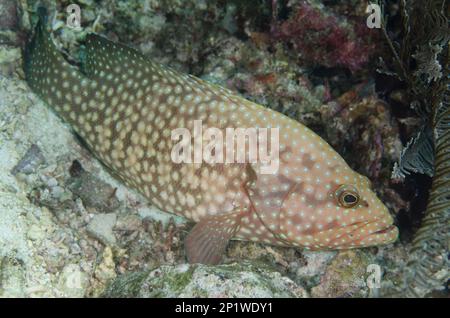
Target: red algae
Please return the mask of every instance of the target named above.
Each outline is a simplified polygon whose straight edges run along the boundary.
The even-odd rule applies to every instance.
[[[274,22],[271,32],[274,40],[289,44],[300,54],[300,58],[306,62],[327,67],[344,67],[349,69],[353,72],[361,69],[368,61],[375,46],[370,43],[371,34],[367,33],[367,29],[360,28],[355,24],[339,16],[327,13],[314,7],[306,2],[301,2],[294,10],[286,21],[280,22]]]

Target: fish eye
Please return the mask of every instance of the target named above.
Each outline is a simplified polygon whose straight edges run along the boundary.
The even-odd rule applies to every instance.
[[[335,195],[337,200],[340,206],[346,208],[351,208],[355,206],[359,203],[360,199],[360,197],[355,187],[348,185],[342,185],[336,190]]]

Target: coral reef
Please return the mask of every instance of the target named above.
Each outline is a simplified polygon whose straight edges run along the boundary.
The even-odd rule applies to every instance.
[[[445,50],[439,48],[439,38],[430,46],[418,46],[409,35],[402,52],[396,52],[400,61],[412,58],[400,68],[389,48],[384,56],[385,74],[414,74],[413,80],[405,79],[400,86],[388,75],[379,79],[369,68],[380,50],[380,32],[364,29],[365,7],[360,1],[339,2],[294,0],[288,1],[212,1],[121,1],[76,1],[82,9],[81,30],[66,27],[66,7],[74,1],[49,1],[22,0],[1,2],[0,19],[0,296],[11,297],[161,296],[207,296],[366,297],[380,296],[366,285],[368,264],[378,264],[382,269],[382,294],[389,295],[392,290],[403,290],[405,279],[413,279],[400,269],[408,267],[422,279],[437,278],[433,286],[415,287],[416,294],[424,295],[443,285],[443,249],[449,213],[428,214],[423,233],[413,244],[416,248],[412,256],[407,255],[412,243],[404,234],[412,226],[401,223],[402,239],[393,246],[341,252],[309,252],[288,248],[277,248],[249,242],[232,242],[224,262],[232,264],[213,267],[186,265],[182,240],[191,226],[183,219],[157,211],[141,197],[115,180],[81,144],[66,125],[27,88],[21,73],[21,46],[34,21],[37,2],[43,2],[55,13],[52,22],[55,41],[73,56],[82,55],[83,39],[87,33],[94,31],[137,48],[157,61],[231,89],[254,101],[282,112],[306,124],[330,142],[354,169],[368,176],[382,199],[399,220],[405,215],[415,219],[411,211],[425,205],[427,198],[415,189],[416,182],[405,171],[412,172],[404,158],[399,168],[406,176],[405,184],[390,178],[390,170],[401,155],[401,145],[420,129],[421,121],[410,104],[417,110],[433,105],[425,114],[437,113],[439,120],[428,125],[435,128],[448,126],[448,104],[440,103],[443,89],[439,90],[448,69],[439,59]],[[432,143],[434,149],[444,149],[433,172],[439,176],[448,172],[448,137],[440,130],[424,131],[443,145]],[[433,184],[438,208],[446,197],[439,189],[439,183],[448,185],[448,178]],[[426,30],[418,32],[417,41],[424,41]],[[432,265],[432,273],[417,268]],[[423,85],[417,93],[417,79]],[[442,233],[428,238],[430,232]]]

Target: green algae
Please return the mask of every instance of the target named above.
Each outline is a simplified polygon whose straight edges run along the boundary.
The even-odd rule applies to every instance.
[[[142,286],[142,284],[148,275],[149,271],[130,273],[126,275],[122,275],[118,278],[108,285],[101,295],[103,297],[112,297],[110,298],[124,297],[133,298],[138,296]]]
[[[170,275],[163,275],[155,274],[156,269],[122,275],[112,282],[105,290],[103,294],[104,297],[128,297],[126,298],[142,296],[142,291],[144,290],[145,295],[151,298],[154,297],[164,297],[165,295],[164,291],[168,289],[175,293],[179,293],[188,285],[192,278],[192,275],[196,267],[192,266],[187,271],[175,272]],[[152,276],[151,283],[147,281],[151,274]]]

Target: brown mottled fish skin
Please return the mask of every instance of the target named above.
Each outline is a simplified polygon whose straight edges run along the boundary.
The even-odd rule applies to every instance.
[[[142,193],[152,204],[165,211],[186,217],[198,223],[188,235],[185,244],[188,261],[215,264],[220,261],[230,239],[247,240],[275,245],[299,247],[316,250],[357,248],[390,243],[396,240],[398,232],[387,209],[372,191],[369,180],[353,171],[337,153],[322,139],[303,125],[281,114],[246,100],[225,89],[208,83],[192,76],[182,74],[153,62],[133,49],[109,41],[97,35],[89,35],[86,41],[87,59],[82,72],[67,62],[56,49],[41,20],[26,50],[24,67],[27,81],[32,89],[61,115],[85,141],[98,158],[115,172],[123,182]],[[172,130],[183,127],[193,130],[194,120],[202,120],[204,128],[211,127],[224,128],[277,127],[280,133],[280,166],[277,174],[259,174],[257,164],[174,164],[171,158],[171,151],[176,142],[171,139]],[[360,199],[354,207],[343,207],[338,198],[338,190],[348,186],[356,192]]]

